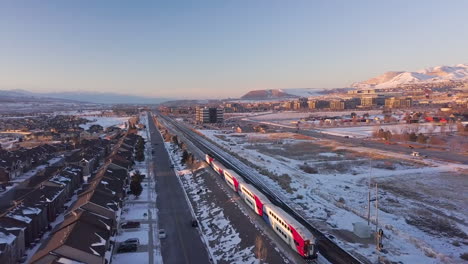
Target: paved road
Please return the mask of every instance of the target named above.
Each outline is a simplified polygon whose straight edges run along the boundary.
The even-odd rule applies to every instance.
[[[154,152],[153,159],[155,166],[154,170],[156,183],[157,203],[159,223],[159,228],[166,230],[167,238],[161,240],[161,250],[164,263],[178,264],[179,263],[210,263],[208,254],[204,245],[199,235],[198,230],[192,227],[190,223],[192,218],[190,211],[181,186],[173,169],[169,168],[171,163],[168,155],[164,147],[164,143],[160,134],[156,129],[153,119],[149,115],[149,128]]]

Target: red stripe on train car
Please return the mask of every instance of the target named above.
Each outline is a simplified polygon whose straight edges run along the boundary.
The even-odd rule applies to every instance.
[[[236,193],[239,189],[239,183],[235,177],[232,177],[233,183],[234,181],[234,183]]]
[[[305,253],[306,253],[304,249],[305,247],[305,243],[303,239],[299,233],[290,225],[289,225],[293,238],[297,243],[295,243],[297,251],[302,257],[305,257]]]
[[[255,201],[257,208],[258,212],[257,213],[258,215],[263,216],[263,204],[261,200],[255,195],[254,194]]]

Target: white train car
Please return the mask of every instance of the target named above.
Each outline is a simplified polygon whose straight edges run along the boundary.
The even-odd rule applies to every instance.
[[[209,155],[210,154],[205,154],[205,160],[210,166],[211,164],[214,159],[214,158]]]
[[[226,169],[221,163],[215,160],[212,160],[211,163],[212,166],[215,171],[220,175],[224,177],[224,172]]]
[[[243,179],[236,173],[233,171],[229,169],[225,169],[224,172],[224,176],[225,180],[230,188],[232,188],[235,192],[239,192],[239,185],[240,183],[244,183]]]
[[[245,183],[240,183],[239,193],[240,195],[248,206],[258,214],[258,215],[263,217],[264,211],[264,205],[270,203],[269,199],[254,187],[252,185]]]
[[[306,258],[315,257],[316,253],[316,248],[315,246],[316,242],[315,238],[312,233],[308,230],[301,224],[282,209],[272,204],[264,204],[264,218],[270,225],[278,236],[282,238],[289,246],[303,257]]]

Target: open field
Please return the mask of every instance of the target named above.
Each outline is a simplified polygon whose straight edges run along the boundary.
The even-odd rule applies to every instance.
[[[298,139],[287,133],[275,134],[225,134],[213,131],[201,131],[207,136],[237,155],[242,160],[249,163],[263,175],[266,183],[289,199],[313,222],[324,231],[335,237],[338,242],[348,249],[375,261],[377,256],[373,239],[359,239],[353,232],[353,223],[366,222],[368,187],[371,181],[371,199],[375,198],[375,183],[379,183],[378,198],[379,203],[378,218],[379,227],[384,230],[384,253],[380,253],[380,260],[408,263],[458,263],[463,260],[459,257],[467,251],[463,249],[468,243],[467,209],[468,199],[467,195],[457,195],[456,189],[467,190],[466,181],[468,167],[464,165],[442,163],[432,160],[417,158],[402,154],[373,150],[358,146],[354,147],[339,145],[332,141],[315,139],[309,137]],[[373,229],[376,222],[376,211],[372,202],[371,219]]]

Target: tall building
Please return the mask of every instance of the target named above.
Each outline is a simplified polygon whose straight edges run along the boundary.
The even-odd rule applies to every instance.
[[[203,107],[197,107],[196,110],[196,121],[200,123],[222,123],[224,120],[224,109],[222,108],[217,108],[211,107],[213,108]]]
[[[412,98],[408,97],[404,98],[405,97],[393,97],[385,99],[385,107],[388,108],[407,108],[412,106]]]
[[[293,102],[293,109],[296,110],[307,109],[308,107],[308,98],[302,97],[294,101]]]
[[[330,106],[330,102],[325,100],[317,100],[309,98],[308,103],[309,109],[320,109],[329,108]]]

